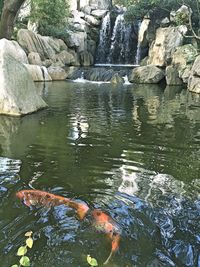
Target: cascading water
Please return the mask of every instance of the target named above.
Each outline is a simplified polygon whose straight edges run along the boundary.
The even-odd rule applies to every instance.
[[[139,25],[137,21],[127,23],[124,17],[124,13],[121,12],[120,14],[114,15],[111,13],[107,13],[102,22],[100,31],[99,44],[97,49],[96,62],[98,64],[132,64],[139,63],[139,58],[138,37]]]
[[[102,22],[99,38],[99,44],[97,50],[97,54],[96,61],[100,63],[104,62],[104,64],[107,60],[107,57],[110,51],[110,42],[111,24],[111,20],[110,13],[107,13],[107,14],[104,18]]]
[[[137,47],[135,59],[135,64],[138,65],[140,61],[141,57],[141,45],[140,38],[141,30],[140,32],[141,28],[141,21],[139,21],[138,26],[138,38]]]

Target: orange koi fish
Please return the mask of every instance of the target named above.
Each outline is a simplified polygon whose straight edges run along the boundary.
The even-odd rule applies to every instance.
[[[116,223],[114,221],[110,216],[98,209],[96,209],[92,211],[92,213],[94,220],[94,225],[96,229],[101,231],[105,233],[108,236],[112,243],[111,244],[111,251],[109,256],[105,262],[104,263],[106,265],[112,256],[114,252],[115,253],[119,247],[120,238],[120,230]]]
[[[36,190],[23,190],[16,193],[16,197],[21,200],[23,200],[24,204],[29,207],[32,206],[39,206],[52,207],[56,206],[63,205],[63,204],[75,209],[80,220],[82,220],[85,216],[89,208],[86,203],[79,203],[72,200],[68,198],[52,194],[44,191]]]

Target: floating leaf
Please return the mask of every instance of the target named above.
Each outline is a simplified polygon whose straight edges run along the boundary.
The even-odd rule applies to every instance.
[[[33,240],[30,236],[26,241],[26,245],[30,248],[32,248],[33,244]]]
[[[26,246],[22,246],[18,249],[17,254],[17,256],[23,256],[27,253],[27,249]]]
[[[24,266],[30,266],[30,260],[27,256],[23,256],[22,258],[21,256],[20,263],[23,267]]]
[[[89,255],[87,255],[87,261],[89,265],[93,267],[98,266],[97,260],[94,258],[93,258]]]
[[[26,237],[32,237],[30,236],[34,233],[31,231],[27,232],[25,234]]]

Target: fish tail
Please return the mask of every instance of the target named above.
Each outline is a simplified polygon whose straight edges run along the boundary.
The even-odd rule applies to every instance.
[[[108,257],[104,263],[103,264],[103,265],[107,265],[113,254],[113,253],[112,249]]]

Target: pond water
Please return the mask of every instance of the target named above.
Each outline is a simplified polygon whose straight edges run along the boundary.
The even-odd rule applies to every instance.
[[[34,246],[28,253],[32,266],[49,267],[87,267],[86,257],[88,253],[97,259],[100,267],[110,253],[110,244],[104,235],[96,232],[87,218],[83,221],[78,220],[73,210],[63,205],[50,209],[42,207],[33,209],[29,208],[16,199],[15,194],[18,190],[34,188],[84,201],[92,208],[99,208],[110,214],[119,225],[122,232],[120,247],[107,266],[114,267],[121,267],[200,266],[200,155],[200,96],[191,94],[180,87],[171,87],[163,88],[156,85],[146,86],[126,85],[117,87],[109,84],[97,84],[65,82],[54,82],[46,85],[36,84],[50,108],[21,118],[0,116],[0,125],[0,266],[8,267],[18,261],[16,254],[17,248],[25,241],[24,232],[32,230],[34,234]]]

